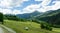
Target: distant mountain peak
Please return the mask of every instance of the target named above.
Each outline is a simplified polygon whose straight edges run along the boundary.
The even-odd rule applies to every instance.
[[[35,11],[31,13],[30,13],[18,14],[17,15],[18,17],[23,18],[31,18],[32,15],[33,17],[41,14],[41,12]]]

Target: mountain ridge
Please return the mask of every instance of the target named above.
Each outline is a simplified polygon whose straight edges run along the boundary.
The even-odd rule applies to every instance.
[[[19,14],[15,15],[19,17],[19,18],[23,18],[28,19],[35,16],[42,14],[42,12],[41,12],[36,11],[31,13]]]

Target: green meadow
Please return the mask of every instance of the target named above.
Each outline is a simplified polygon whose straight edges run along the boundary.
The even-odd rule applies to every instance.
[[[53,28],[53,30],[51,31],[43,29],[40,28],[40,24],[34,22],[26,21],[27,22],[18,21],[8,20],[4,20],[4,25],[14,30],[15,31],[17,32],[15,33],[60,33],[60,28]],[[23,29],[26,27],[30,28],[27,30]]]

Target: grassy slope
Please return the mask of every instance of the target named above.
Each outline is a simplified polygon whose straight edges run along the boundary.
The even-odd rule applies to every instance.
[[[4,20],[4,25],[8,27],[13,29],[14,30],[18,33],[57,33],[59,32],[50,31],[41,29],[40,26],[41,25],[33,22],[32,23],[28,21],[26,22],[16,21],[8,20]],[[29,28],[29,30],[27,31],[23,28],[27,26],[28,26]]]
[[[60,28],[54,28],[53,31],[60,32]]]

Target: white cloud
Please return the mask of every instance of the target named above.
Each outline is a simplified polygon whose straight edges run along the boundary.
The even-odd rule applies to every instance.
[[[44,6],[48,5],[51,1],[52,0],[43,0],[41,4],[40,5]]]
[[[51,6],[52,8],[52,10],[60,9],[60,1],[56,1],[55,4],[56,5]]]
[[[60,9],[60,1],[55,1],[55,3],[54,1],[55,5],[49,6],[45,6],[44,5],[43,10],[45,9],[45,11],[51,10],[55,10]]]
[[[10,9],[1,9],[0,7],[0,12],[2,12],[4,14],[16,14],[14,15],[18,14],[22,14],[23,13],[19,10],[13,10],[13,11]]]
[[[26,13],[34,12],[36,10],[40,12],[45,12],[50,10],[57,10],[57,9],[60,9],[60,1],[55,1],[53,3],[55,3],[54,5],[51,6],[47,6],[51,2],[51,0],[45,0],[43,2],[39,4],[33,4],[33,5],[30,5],[23,9]],[[37,1],[37,0],[36,0]],[[39,1],[39,0],[38,1]]]
[[[31,4],[33,5],[30,5],[23,9],[24,13],[29,13],[33,12],[39,8],[40,6],[36,4]]]
[[[57,0],[52,3],[56,3],[55,4],[51,6],[46,6],[52,1],[50,0],[34,0],[37,1],[42,1],[42,3],[38,4],[32,4],[23,9],[23,11],[19,10],[16,10],[16,9],[12,11],[11,9],[4,9],[0,8],[0,12],[2,12],[4,14],[17,14],[30,13],[36,11],[36,10],[40,12],[45,12],[49,10],[55,10],[60,9],[60,1],[57,1]],[[25,1],[29,1],[27,0],[0,0],[0,7],[5,7],[9,8],[21,6],[21,4]]]
[[[0,7],[8,7],[10,5],[11,1],[7,0],[3,0],[1,1],[0,2]]]
[[[27,0],[0,0],[0,7],[5,7],[9,8],[12,7],[19,6],[25,1],[29,1]]]
[[[1,9],[0,7],[0,12],[2,12],[4,14],[12,14],[12,11],[9,9]]]
[[[1,6],[0,11],[1,12],[4,14],[21,14],[23,13],[19,10],[13,10],[12,12],[11,8],[16,7],[22,6],[20,5],[25,1],[29,1],[27,0],[0,0],[0,8]]]
[[[45,6],[49,4],[51,1],[52,0],[34,0],[37,1],[42,1],[42,3],[38,4],[34,4],[30,5],[23,9],[23,11],[27,12],[25,13],[30,13],[36,11],[36,10],[40,12],[44,12],[48,10]]]
[[[18,14],[22,14],[24,13],[20,10],[13,10],[13,14],[16,14],[14,15]]]

